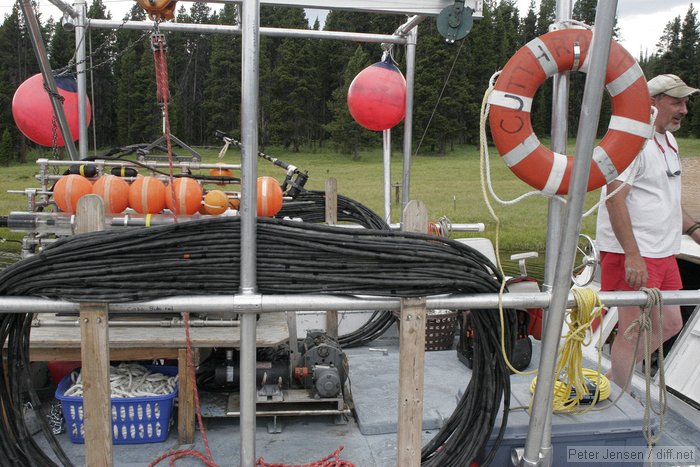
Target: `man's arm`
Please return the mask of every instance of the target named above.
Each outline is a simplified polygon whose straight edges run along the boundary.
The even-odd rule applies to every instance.
[[[640,253],[632,227],[631,218],[626,203],[626,198],[630,192],[631,186],[626,184],[613,196],[606,201],[606,205],[609,215],[613,231],[625,254],[625,269],[626,273],[625,278],[631,288],[636,289],[645,286],[648,278],[648,273],[645,262]],[[621,185],[621,181],[615,180],[607,185],[607,192],[611,193]]]
[[[683,217],[682,230],[685,235],[690,230],[689,236],[696,242],[700,244],[700,227],[694,227],[699,224],[683,209]]]

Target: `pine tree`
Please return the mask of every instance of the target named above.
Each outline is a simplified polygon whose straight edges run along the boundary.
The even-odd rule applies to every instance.
[[[214,141],[214,130],[220,130],[240,139],[241,83],[241,41],[240,36],[232,35],[214,35],[211,39],[211,47],[210,64],[205,92],[205,100],[203,104],[207,117],[207,141]],[[218,24],[233,25],[238,23],[236,8],[231,4],[226,4],[216,19]]]
[[[14,149],[12,139],[9,128],[5,127],[2,133],[0,140],[0,164],[5,166],[9,166],[14,159]]]
[[[11,114],[11,103],[13,95],[22,82],[39,71],[38,65],[33,50],[18,0],[14,5],[10,14],[5,16],[5,20],[0,29],[0,74],[2,85],[5,90],[0,97],[0,128],[9,128],[14,141],[18,141],[19,149],[18,158],[21,163],[26,163],[27,141],[25,137],[18,132]]]
[[[75,53],[76,47],[74,31],[68,31],[64,29],[60,21],[55,23],[51,17],[47,23],[47,29],[50,33],[50,40],[47,46],[47,50],[50,64],[53,70],[60,69],[68,65],[71,60],[75,60]]]
[[[537,37],[537,32],[536,28],[537,24],[537,16],[535,12],[535,4],[534,0],[531,0],[528,9],[526,16],[522,20],[520,32],[521,39],[521,43],[524,44]]]
[[[114,145],[118,142],[117,133],[114,128],[115,116],[115,100],[116,96],[114,71],[115,55],[123,51],[116,49],[115,42],[117,35],[116,31],[108,31],[91,28],[87,32],[87,53],[90,55],[86,64],[88,91],[94,117],[91,123],[95,136],[96,141],[93,140],[93,131],[89,132],[92,147],[100,147]],[[111,15],[107,10],[102,0],[94,0],[87,12],[89,18],[100,19],[110,19]]]
[[[700,53],[698,49],[700,46],[700,32],[698,23],[697,12],[691,3],[682,24],[681,31],[681,36],[678,49],[678,59],[674,73],[678,75],[686,81],[696,85],[700,84],[698,78],[700,71],[700,65],[697,64],[700,59]],[[700,131],[700,113],[697,109],[690,106],[688,114],[686,118],[687,122],[678,132],[678,136],[688,136],[692,134],[700,136],[696,131]]]

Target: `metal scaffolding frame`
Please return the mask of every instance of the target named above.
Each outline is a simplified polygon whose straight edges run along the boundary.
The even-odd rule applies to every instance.
[[[237,313],[241,315],[241,466],[252,467],[255,462],[255,378],[246,376],[255,375],[256,313],[305,310],[399,310],[401,299],[315,295],[262,295],[256,292],[256,190],[258,129],[259,39],[261,35],[281,37],[301,37],[388,43],[405,45],[407,92],[403,155],[403,179],[402,208],[409,202],[413,89],[417,25],[428,15],[435,15],[454,3],[450,0],[353,0],[343,3],[342,8],[361,11],[415,14],[392,35],[266,28],[260,28],[260,4],[266,4],[318,8],[329,8],[326,0],[215,0],[214,3],[241,3],[241,26],[198,25],[174,23],[160,24],[161,31],[242,34],[242,146],[241,239],[240,290],[234,295],[171,297],[147,302],[109,304],[109,310],[122,313],[195,312]],[[551,411],[555,359],[566,308],[575,303],[569,287],[596,130],[604,84],[605,72],[617,0],[599,0],[589,69],[582,104],[587,114],[580,122],[570,192],[566,208],[555,201],[551,202],[548,218],[549,229],[544,292],[529,294],[450,295],[427,298],[427,309],[454,309],[514,307],[541,307],[550,309],[544,332],[539,372],[542,377],[537,385],[526,445],[519,465],[532,466],[546,464],[551,445]],[[82,38],[87,27],[103,28],[152,29],[152,23],[135,21],[90,20],[85,17],[85,0],[76,0],[76,11],[64,4],[62,10],[76,22],[79,93],[85,94],[85,42]],[[80,311],[77,303],[21,297],[0,297],[0,313],[27,312],[74,313]],[[555,96],[552,143],[558,152],[566,153],[566,111],[568,100],[568,76],[565,72],[555,79]],[[644,305],[648,299],[644,292],[606,292],[599,295],[607,305]],[[700,291],[662,292],[663,301],[668,304],[700,304]],[[80,110],[81,135],[80,154],[85,157],[87,150],[85,103],[83,99]],[[558,0],[556,13],[559,20],[570,17],[572,0]],[[465,3],[480,17],[483,5],[481,0],[469,0]],[[61,4],[61,0],[49,0],[55,5]]]

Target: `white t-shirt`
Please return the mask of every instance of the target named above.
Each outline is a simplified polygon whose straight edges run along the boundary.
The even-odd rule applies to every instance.
[[[635,238],[642,256],[653,258],[662,258],[679,253],[682,233],[681,184],[681,176],[668,176],[667,171],[673,173],[682,170],[676,141],[672,134],[668,133],[656,133],[646,144],[633,163],[615,179],[631,184],[631,188],[626,199]],[[602,203],[598,212],[596,232],[596,243],[601,251],[620,253],[624,252],[613,232],[607,207]],[[607,186],[601,190],[601,201],[607,194]]]

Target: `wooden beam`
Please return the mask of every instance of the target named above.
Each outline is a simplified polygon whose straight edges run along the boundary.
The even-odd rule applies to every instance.
[[[111,411],[111,394],[109,376],[109,341],[108,308],[106,304],[92,303],[80,303],[81,354],[82,366],[81,373],[84,387],[83,398],[85,455],[86,466],[113,466],[112,422]],[[82,197],[77,203],[75,234],[105,230],[104,206],[103,201],[99,196],[90,194]]]
[[[399,392],[397,432],[397,466],[404,467],[420,467],[422,441],[421,443],[423,407],[426,316],[426,300],[423,296],[418,298],[402,298],[401,303],[400,321]],[[427,207],[421,201],[410,201],[404,211],[404,231],[426,233],[428,225]]]

